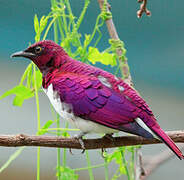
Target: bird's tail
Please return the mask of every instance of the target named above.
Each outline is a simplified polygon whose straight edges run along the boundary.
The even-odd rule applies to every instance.
[[[153,116],[150,116],[146,114],[146,117],[145,114],[143,119],[142,117],[143,122],[150,128],[153,133],[157,136],[172,150],[177,156],[180,160],[183,159],[184,159],[184,156],[180,150],[175,144],[171,138],[163,131],[159,125],[156,120]]]

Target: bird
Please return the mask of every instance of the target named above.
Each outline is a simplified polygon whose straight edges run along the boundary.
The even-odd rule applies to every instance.
[[[184,159],[184,155],[182,153],[172,140],[159,125],[152,111],[143,98],[139,95],[137,91],[129,85],[122,79],[108,72],[96,67],[71,58],[62,47],[51,40],[43,40],[30,45],[29,47],[22,51],[17,52],[11,55],[11,57],[24,57],[30,59],[39,69],[42,74],[42,85],[43,89],[57,113],[62,117],[67,120],[81,131],[75,138],[78,138],[82,148],[85,148],[82,139],[83,136],[90,133],[98,133],[107,135],[111,135],[116,132],[122,131],[128,133],[144,137],[152,140],[155,136],[166,144],[176,155],[180,159]]]

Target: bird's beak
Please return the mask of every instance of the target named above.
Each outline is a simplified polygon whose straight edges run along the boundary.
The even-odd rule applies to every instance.
[[[18,51],[20,52],[17,52],[11,55],[11,58],[16,57],[23,57],[30,58],[35,56],[36,55],[30,52],[22,51]]]

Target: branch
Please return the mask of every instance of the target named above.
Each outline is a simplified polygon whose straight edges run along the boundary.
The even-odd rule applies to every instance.
[[[151,12],[147,9],[146,4],[147,6],[147,0],[138,0],[138,3],[141,3],[140,8],[137,12],[137,17],[140,18],[141,18],[143,13],[146,13],[147,16],[151,16]]]
[[[66,138],[50,136],[34,136],[36,135],[31,136],[22,134],[18,135],[1,135],[0,138],[0,146],[10,147],[25,146],[33,146],[52,147],[67,148],[78,149],[82,149],[80,144],[78,140],[74,138]],[[108,138],[88,139],[84,139],[84,145],[86,149],[94,149],[111,148],[123,146],[141,145],[162,143],[160,140],[156,139],[146,139],[142,137],[136,136],[122,136],[120,137],[114,137],[113,140],[112,140]],[[170,131],[166,133],[172,138],[174,142],[177,142],[184,143],[184,131]]]
[[[144,162],[142,166],[144,170],[145,173],[139,178],[142,180],[148,179],[146,178],[157,168],[166,161],[173,157],[176,154],[172,153],[169,149],[166,149],[166,150],[154,156],[150,157],[144,158]],[[181,150],[184,149],[184,144],[182,144],[178,146]]]
[[[118,141],[119,141],[118,144],[119,146],[132,145],[136,145],[151,144],[160,142],[160,141],[155,139],[153,140],[147,140],[143,138],[139,137],[121,137]],[[133,87],[133,84],[131,76],[129,70],[128,61],[127,63],[127,58],[122,59],[123,49],[121,48],[117,48],[116,50],[117,56],[118,54],[120,64],[122,64],[122,60],[123,60],[123,64],[121,67],[121,69],[123,77],[125,77],[124,81],[128,84]],[[149,174],[145,174],[142,164],[142,156],[139,148],[135,152],[135,178],[138,179],[142,178],[146,178]],[[115,26],[113,22],[112,16],[106,19],[106,23],[109,34],[111,38],[115,40],[119,40],[119,37],[116,30]],[[144,12],[148,16],[152,15],[151,14],[151,12],[147,9],[146,4],[147,6],[147,0],[138,0],[139,3],[141,3],[140,8],[137,12],[137,17],[140,18]],[[176,142],[182,142],[180,141],[181,139],[184,143],[183,131],[178,131],[176,132],[172,132],[168,133],[172,139]],[[107,1],[108,0],[98,0],[101,10],[103,10],[104,4],[105,3],[107,3]],[[108,4],[106,5],[106,9],[107,13],[110,13],[110,5]],[[154,168],[159,164],[154,164]],[[153,171],[149,169],[148,169],[149,172]],[[150,166],[153,164],[151,163],[152,164],[147,164]],[[121,138],[123,140],[123,144],[121,140]],[[119,144],[122,143],[121,145]]]
[[[107,19],[106,18],[106,22],[105,20],[107,27],[110,37],[114,40],[120,40],[114,24],[113,21],[112,17]],[[123,60],[123,65],[121,70],[124,78],[125,78],[124,81],[131,86],[133,86],[132,80],[131,76],[129,72],[129,68],[126,56]],[[122,56],[123,52],[122,48],[117,48],[116,50],[117,56],[118,54],[120,64],[122,64]],[[100,10],[103,10],[103,6],[105,1],[103,0],[98,0],[100,8],[102,9]],[[106,8],[107,13],[110,13],[110,6],[111,5],[107,4],[107,10]]]

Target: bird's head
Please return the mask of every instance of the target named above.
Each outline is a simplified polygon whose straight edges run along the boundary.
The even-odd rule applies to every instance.
[[[66,52],[64,51],[62,47],[50,40],[45,40],[36,43],[30,46],[26,49],[22,51],[17,52],[11,55],[11,57],[23,57],[28,58],[34,62],[40,70],[42,73],[46,73],[49,72],[49,71],[59,67],[65,62],[68,56]]]

